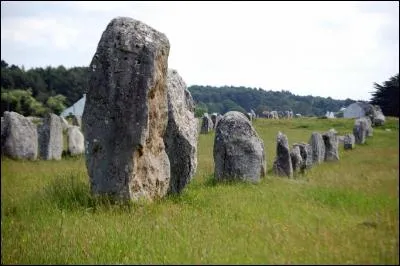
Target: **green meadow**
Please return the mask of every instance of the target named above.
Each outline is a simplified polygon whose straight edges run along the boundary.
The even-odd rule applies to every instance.
[[[271,170],[276,151],[276,136],[279,130],[288,136],[290,146],[296,142],[308,142],[313,131],[323,132],[335,127],[340,135],[352,132],[354,119],[334,119],[301,118],[289,120],[276,120],[258,119],[252,123],[265,145],[268,173],[259,184],[239,183],[218,183],[213,180],[213,149],[214,133],[199,136],[198,149],[198,168],[194,178],[181,195],[167,197],[152,203],[142,202],[120,205],[94,199],[90,194],[88,178],[83,157],[66,157],[60,161],[21,161],[1,158],[1,264],[399,264],[399,118],[388,118],[384,126],[374,128],[373,137],[369,137],[364,145],[357,145],[354,150],[344,150],[341,144],[339,151],[340,161],[320,164],[315,166],[303,175],[297,174],[294,179],[274,176]]]

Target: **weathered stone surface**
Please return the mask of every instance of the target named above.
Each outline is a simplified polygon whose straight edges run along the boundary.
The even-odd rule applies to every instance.
[[[337,136],[339,144],[342,143],[344,143],[344,140],[345,136],[340,136],[342,135],[338,136]]]
[[[202,118],[201,132],[199,133],[204,134],[206,134],[212,131],[213,127],[213,123],[211,117],[206,113],[205,112]]]
[[[373,108],[372,123],[375,126],[379,126],[384,125],[385,121],[385,117],[381,109],[378,105],[374,105]]]
[[[355,138],[353,134],[346,134],[344,137],[344,149],[354,149],[355,147]]]
[[[292,163],[293,172],[296,172],[301,169],[300,168],[302,164],[302,158],[300,153],[300,149],[299,146],[297,146],[293,145],[293,147],[290,153],[290,155]]]
[[[214,123],[214,127],[215,129],[218,123],[222,118],[223,116],[220,114],[218,114],[216,118],[215,125]]]
[[[248,113],[245,113],[245,115],[250,122],[252,122],[252,114],[250,112],[246,112]]]
[[[78,126],[69,126],[67,130],[68,141],[68,151],[70,155],[74,156],[83,154],[85,150],[84,141],[84,136]]]
[[[307,169],[308,169],[312,168],[313,162],[312,146],[310,144],[304,143],[297,143],[293,144],[293,147],[299,146],[300,154],[302,158],[302,162],[300,166],[301,173],[302,172],[303,172]]]
[[[353,133],[355,137],[355,143],[358,144],[364,144],[366,139],[367,134],[367,130],[368,126],[367,122],[365,118],[359,118],[355,120],[355,121],[353,129]]]
[[[366,137],[370,137],[373,136],[373,131],[372,122],[370,117],[367,116],[365,117],[364,118],[367,124],[366,131]]]
[[[80,127],[82,127],[82,118],[78,116],[73,115],[72,118],[72,125]]]
[[[264,148],[264,144],[249,121],[244,114],[236,111],[230,111],[223,115],[222,119],[218,122],[215,135],[213,152],[215,165],[215,178],[218,180],[231,180],[235,179],[253,182],[259,182],[260,178],[265,175],[266,168],[266,164]]]
[[[166,36],[141,22],[130,18],[119,17],[112,20],[103,33],[89,68],[91,72],[89,80],[89,90],[86,96],[86,100],[83,116],[83,130],[85,141],[85,150],[86,164],[91,183],[92,192],[96,194],[108,194],[120,199],[135,199],[144,198],[150,200],[165,196],[169,187],[170,175],[170,166],[163,139],[168,122],[167,81],[168,58],[170,46]]]
[[[38,139],[36,126],[30,120],[19,114],[15,112],[4,111],[4,121],[2,121],[2,153],[7,156],[18,159],[23,159],[36,160],[38,153]]]
[[[61,116],[58,118],[60,118],[62,126],[63,131],[68,129],[69,125],[68,121],[63,117]]]
[[[326,133],[325,133],[322,135],[325,146],[325,161],[335,161],[339,160],[338,144],[338,140],[336,135],[332,132],[330,131]]]
[[[274,161],[273,167],[274,173],[280,176],[286,176],[290,178],[293,176],[293,170],[292,163],[290,155],[289,146],[288,140],[286,135],[285,135],[280,132],[278,132],[277,138],[277,142],[276,157]]]
[[[168,123],[166,133],[164,137],[165,148],[169,158],[170,164],[170,178],[169,193],[180,193],[186,185],[190,182],[196,171],[197,167],[197,139],[198,141],[197,121],[194,116],[194,111],[195,105],[192,97],[187,88],[186,84],[176,70],[169,69],[168,72],[168,79],[167,83],[168,91]]]
[[[212,113],[210,117],[213,123],[213,127],[215,130],[216,124],[217,121],[216,121],[218,114],[217,113]]]
[[[38,134],[39,156],[44,160],[60,160],[62,155],[63,147],[63,140],[62,125],[59,116],[52,114],[48,114],[44,117],[42,125],[41,123],[37,128]]]
[[[309,143],[310,144],[312,148],[312,152],[313,164],[318,164],[323,162],[325,158],[325,145],[321,134],[317,132],[313,132],[310,138]]]

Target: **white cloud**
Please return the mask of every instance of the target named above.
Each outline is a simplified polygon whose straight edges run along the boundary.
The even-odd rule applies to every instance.
[[[301,95],[318,95],[326,97],[368,99],[374,82],[381,82],[398,72],[399,43],[398,28],[399,12],[396,3],[332,2],[132,2],[66,2],[48,3],[48,9],[41,10],[37,15],[27,16],[11,16],[3,17],[7,10],[7,5],[2,4],[2,55],[5,47],[25,47],[28,55],[40,47],[50,50],[63,50],[59,57],[49,58],[48,64],[56,65],[75,61],[77,65],[88,65],[93,55],[102,33],[111,19],[117,16],[129,16],[142,21],[167,35],[171,45],[169,65],[179,71],[188,84],[231,85],[239,85],[278,90],[288,90]],[[9,62],[34,66],[35,62],[29,63],[30,57],[26,55],[23,62]],[[11,56],[12,51],[4,51],[7,55]],[[24,10],[30,10],[28,5]]]

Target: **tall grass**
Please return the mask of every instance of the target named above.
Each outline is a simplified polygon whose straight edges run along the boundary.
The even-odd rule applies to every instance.
[[[121,205],[112,204],[106,199],[96,199],[91,196],[83,158],[67,158],[60,161],[21,161],[2,158],[1,167],[2,263],[9,264],[220,264],[302,264],[306,263],[319,264],[399,264],[399,200],[398,196],[399,154],[398,119],[390,118],[383,127],[375,128],[373,137],[368,138],[366,145],[358,145],[352,151],[339,150],[340,162],[320,164],[292,180],[274,176],[271,172],[257,185],[237,182],[229,183],[216,183],[213,178],[213,147],[214,133],[199,136],[198,151],[198,168],[195,177],[181,195],[168,197],[153,203],[140,202]],[[276,146],[277,131],[287,134],[290,144],[308,140],[313,131],[325,131],[333,127],[341,134],[352,131],[353,119],[324,119],[302,118],[278,121],[262,119],[254,120],[254,125],[265,145],[268,169],[272,168]]]

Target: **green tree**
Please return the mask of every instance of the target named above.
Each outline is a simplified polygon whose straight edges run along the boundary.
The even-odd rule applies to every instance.
[[[53,113],[60,115],[62,111],[66,108],[65,104],[64,104],[66,100],[66,97],[60,94],[57,94],[59,95],[49,97],[47,101],[46,100],[46,105],[50,110]]]
[[[377,83],[374,83],[375,90],[372,94],[371,104],[378,105],[380,106],[384,115],[389,116],[395,116],[399,117],[399,73],[388,80],[388,81],[383,82],[383,86]]]
[[[6,111],[13,111],[25,116],[41,116],[46,112],[46,108],[32,96],[32,89],[24,90],[19,89],[13,90],[6,90],[2,88],[1,91],[1,109],[2,115]]]

